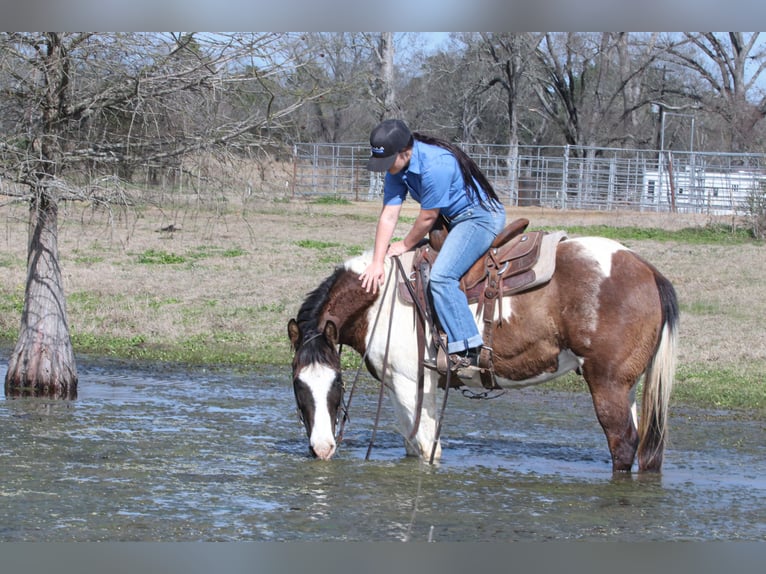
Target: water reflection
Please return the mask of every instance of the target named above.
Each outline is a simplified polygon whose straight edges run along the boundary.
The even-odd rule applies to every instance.
[[[364,461],[378,394],[370,379],[355,397],[352,419],[336,459],[325,463],[309,458],[304,431],[295,416],[287,368],[242,373],[224,370],[183,370],[161,365],[138,366],[81,360],[79,398],[74,402],[18,398],[0,402],[0,541],[181,540],[335,540],[492,541],[519,540],[764,540],[766,458],[762,423],[743,420],[733,423],[724,414],[683,412],[671,417],[671,441],[662,475],[613,475],[604,439],[588,396],[526,390],[487,403],[451,396],[445,425],[443,462],[433,467],[405,457],[401,439],[393,430],[390,406],[386,403],[371,462]]]

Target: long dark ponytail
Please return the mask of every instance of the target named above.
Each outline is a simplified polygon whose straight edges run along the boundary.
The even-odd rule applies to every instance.
[[[464,181],[467,195],[472,199],[477,199],[480,204],[484,205],[484,201],[481,194],[476,186],[476,181],[489,198],[499,202],[499,199],[491,184],[475,162],[461,149],[452,143],[415,132],[412,134],[414,139],[423,143],[440,147],[448,151],[453,154],[457,161]]]

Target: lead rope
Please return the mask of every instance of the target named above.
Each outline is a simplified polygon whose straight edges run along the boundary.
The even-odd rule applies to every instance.
[[[449,362],[448,364],[444,395],[439,415],[437,422],[437,426],[435,435],[429,460],[429,464],[433,464],[438,443],[440,439],[447,402],[449,390],[451,385],[451,377],[452,371],[449,367]],[[448,356],[446,345],[441,339],[441,337],[437,337],[439,340],[439,344],[442,348],[447,356]]]
[[[365,461],[369,460],[372,448],[375,440],[380,418],[385,387],[386,374],[388,365],[388,357],[389,353],[394,311],[396,300],[396,294],[394,293],[391,300],[391,306],[389,318],[389,322],[382,368],[382,372],[380,382],[380,388],[376,413],[375,420],[372,433],[366,454]],[[392,276],[396,273],[390,272],[387,280],[386,289],[383,298],[384,300]],[[382,301],[379,309],[379,313],[383,306]]]
[[[371,345],[368,345],[357,370],[349,392],[348,399],[343,406],[343,414],[336,440],[338,444],[343,440],[343,435],[345,427],[345,423],[349,420],[348,412],[350,408],[356,386],[368,355]],[[374,337],[383,306],[380,304],[370,334],[370,342]],[[384,299],[388,291],[392,274],[389,274],[381,299]],[[389,329],[389,339],[390,337],[390,327]]]

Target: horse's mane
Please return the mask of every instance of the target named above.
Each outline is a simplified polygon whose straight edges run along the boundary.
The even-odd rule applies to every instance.
[[[347,272],[361,274],[372,259],[372,251],[367,251],[348,260],[343,264],[338,266],[333,273],[329,276],[316,288],[307,295],[298,312],[296,320],[304,333],[318,331],[318,319],[331,291],[342,275]],[[390,272],[391,267],[387,260],[386,265],[386,273]]]
[[[314,331],[318,329],[317,321],[323,305],[327,300],[329,293],[341,274],[345,272],[345,268],[340,266],[335,269],[334,273],[325,279],[319,286],[309,293],[300,308],[298,312],[296,320],[304,332]]]

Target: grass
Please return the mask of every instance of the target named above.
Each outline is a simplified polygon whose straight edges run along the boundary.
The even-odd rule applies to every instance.
[[[4,291],[0,291],[0,315],[14,315],[18,318],[21,314],[23,309],[24,299],[24,293],[20,289],[9,293]]]
[[[723,409],[754,410],[766,413],[766,382],[763,377],[766,372],[766,362],[739,367],[735,365],[719,367],[708,365],[681,365],[678,370],[673,395],[675,401],[696,404],[703,402],[704,406]]]
[[[165,212],[146,205],[130,214],[119,225],[71,211],[58,237],[72,342],[78,354],[138,360],[178,362],[193,365],[226,365],[250,368],[264,364],[288,366],[292,358],[285,327],[303,300],[341,261],[372,247],[379,203],[354,203],[330,197],[310,202],[262,202],[257,205],[198,208],[196,203],[173,236],[156,232],[168,222]],[[531,228],[565,229],[572,235],[602,235],[625,242],[667,274],[677,289],[682,317],[678,375],[673,400],[705,407],[743,409],[766,415],[766,345],[761,317],[766,315],[766,302],[761,292],[766,276],[762,262],[764,245],[730,222],[691,219],[680,215],[551,211],[511,209],[507,217],[528,216]],[[6,218],[5,248],[0,256],[0,345],[13,345],[17,337],[26,271],[26,229],[23,218],[4,207]],[[588,392],[582,378],[570,375],[542,387]],[[403,237],[414,219],[415,209],[404,209],[394,237]],[[357,370],[361,359],[351,350],[343,352],[343,368]]]
[[[680,365],[677,371],[671,398],[671,404],[683,404],[712,409],[736,410],[766,417],[766,384],[762,376],[766,369],[766,362],[755,363],[743,368],[732,366],[717,368],[713,366],[696,364]],[[545,388],[552,390],[574,392],[588,392],[584,379],[573,373],[569,373],[547,384]],[[640,388],[636,395],[640,400]]]
[[[152,248],[144,251],[137,256],[138,263],[148,265],[158,265],[177,264],[214,257],[231,258],[239,257],[248,253],[243,249],[238,247],[226,248],[221,248],[205,245],[196,246],[196,247],[188,253],[184,255],[180,255],[162,250]],[[103,258],[81,258],[76,259],[77,262],[90,264],[103,261]]]
[[[338,196],[331,196],[327,195],[325,196],[321,196],[313,200],[312,203],[318,205],[329,205],[333,206],[342,205],[352,205],[352,202],[342,197]]]
[[[693,227],[674,230],[655,228],[625,227],[616,227],[605,225],[577,226],[567,226],[567,231],[572,235],[597,235],[621,241],[649,240],[665,242],[677,242],[692,245],[699,244],[738,245],[754,243],[763,243],[755,240],[750,230],[725,224],[716,224],[700,227]]]
[[[713,316],[722,312],[722,308],[720,304],[715,302],[693,301],[688,304],[681,304],[680,306],[681,310],[694,315],[706,315]]]
[[[137,259],[138,263],[148,265],[154,265],[177,264],[186,262],[186,257],[160,250],[153,249],[149,249],[138,255]]]
[[[307,239],[303,240],[295,241],[295,245],[302,248],[311,249],[323,250],[331,248],[340,247],[341,243],[333,242],[319,241],[311,239]]]

